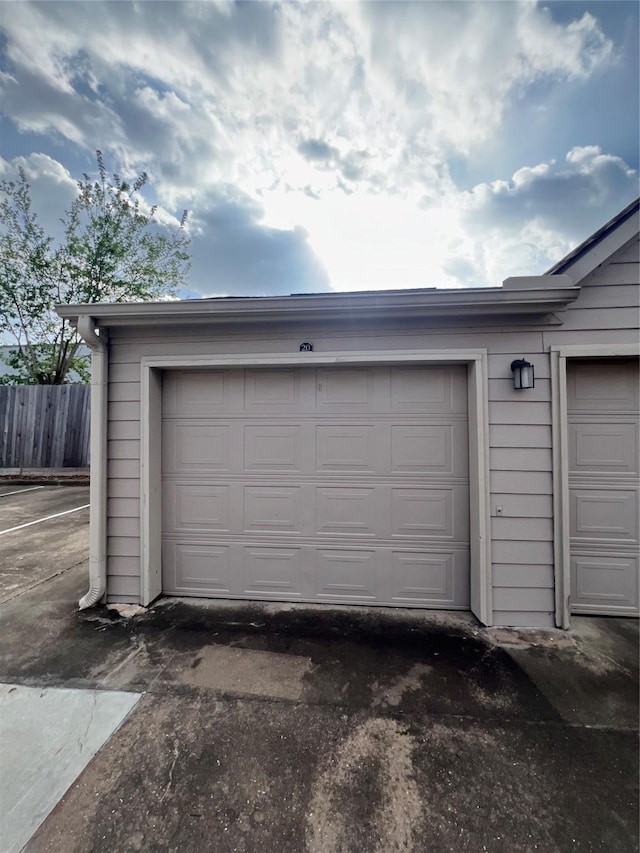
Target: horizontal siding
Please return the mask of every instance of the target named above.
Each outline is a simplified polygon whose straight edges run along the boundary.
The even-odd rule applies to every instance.
[[[107,434],[109,440],[116,440],[139,439],[140,435],[140,425],[138,421],[123,421],[111,419],[108,424],[108,429]]]
[[[501,493],[514,494],[552,495],[552,477],[550,472],[493,471],[491,475],[491,489]]]
[[[108,405],[108,418],[112,421],[134,421],[139,423],[140,415],[140,405],[139,401],[110,401]]]
[[[635,238],[628,243],[626,247],[624,247],[617,252],[611,261],[612,264],[632,262],[636,264],[640,265],[640,238]]]
[[[139,557],[132,557],[113,555],[109,560],[109,576],[119,576],[136,577],[139,582],[140,565],[140,561]]]
[[[553,549],[551,541],[532,541],[528,540],[510,541],[493,541],[493,559],[495,563],[531,565],[553,565]]]
[[[141,369],[139,358],[136,362],[130,363],[123,363],[115,362],[110,358],[109,370],[108,374],[109,378],[109,383],[128,382],[133,382],[140,381]]]
[[[552,448],[552,431],[550,425],[523,425],[515,431],[510,425],[494,425],[490,426],[490,447],[495,448]]]
[[[598,270],[594,272],[590,280],[584,283],[585,287],[616,285],[637,285],[639,265],[637,259],[635,262],[631,261],[616,262],[612,261]]]
[[[512,380],[510,365],[514,359],[540,352],[542,343],[541,334],[537,333],[534,340],[527,341],[528,349],[524,349],[523,335],[518,336],[514,346],[499,352],[489,351],[487,362],[489,378]],[[140,351],[132,351],[131,345],[126,345],[125,351],[133,352],[129,361],[118,361],[110,366],[110,382],[138,382],[140,378]],[[537,357],[535,365],[536,371],[536,379],[549,379],[550,375],[549,359],[545,357]],[[271,351],[280,353],[284,351],[296,352],[298,340],[285,341],[280,336]],[[422,338],[418,342],[409,337],[402,340],[402,349],[421,348],[429,347],[429,340]],[[199,355],[220,353],[220,348],[212,346],[209,338],[197,345]],[[489,348],[489,341],[485,337],[465,343],[467,347]],[[236,344],[233,348],[225,346],[223,355],[239,350]],[[113,358],[122,358],[122,346],[113,352]],[[162,347],[158,353],[147,352],[145,347],[144,355],[162,354]],[[331,348],[328,343],[324,343],[322,349],[328,352]],[[248,352],[251,350],[242,346],[242,352]],[[270,351],[261,346],[259,352]],[[375,348],[381,347],[379,340]],[[315,346],[320,347],[316,339]]]
[[[501,516],[491,518],[492,538],[494,542],[515,540],[520,541],[531,540],[549,542],[553,534],[551,518],[517,518]]]
[[[636,283],[635,285],[610,285],[606,287],[596,286],[588,287],[584,287],[580,297],[580,303],[581,309],[596,309],[607,308],[614,304],[618,307],[627,308],[632,308],[640,306],[640,289]]]
[[[508,610],[514,610],[528,612],[546,612],[555,610],[554,589],[531,587],[519,587],[507,588],[499,587],[494,589],[493,597],[494,609],[501,611]]]
[[[637,344],[640,337],[640,310],[637,306],[640,302],[640,267],[638,255],[638,240],[636,239],[622,249],[605,264],[596,270],[583,282],[580,296],[567,312],[564,324],[560,327],[544,330],[543,335],[544,346],[603,344]]]
[[[127,479],[109,478],[107,492],[109,498],[139,498],[140,492],[140,484],[139,479]]]
[[[637,343],[640,323],[640,266],[638,255],[638,240],[634,239],[583,281],[580,295],[563,317],[563,326],[543,331],[544,346],[598,343]]]
[[[126,459],[131,460],[135,460],[136,464],[139,464],[140,454],[140,441],[136,439],[130,440],[112,440],[108,441],[108,458],[111,460],[117,459],[122,460]]]
[[[553,518],[553,503],[551,495],[544,494],[540,495],[534,494],[492,493],[491,498],[492,513],[495,513],[495,506],[502,506],[505,519],[522,518],[526,519],[535,518]]]
[[[129,362],[140,374],[140,357],[163,355],[228,355],[240,352],[244,354],[289,352],[298,355],[299,342],[308,338],[304,328],[298,324],[295,333],[255,334],[243,336],[241,328],[233,335],[216,331],[213,337],[211,330],[194,328],[186,335],[170,339],[168,333],[160,334],[156,331],[153,337],[148,337],[150,331],[141,329],[131,333],[114,329],[111,346],[110,363],[117,365]],[[399,330],[396,334],[385,332],[377,333],[348,331],[343,334],[310,332],[316,352],[373,350],[438,349],[486,348],[490,353],[503,353],[508,356],[542,352],[542,330],[511,332],[496,332],[495,327],[484,332],[465,333],[438,328],[413,334],[410,330]],[[128,378],[132,382],[136,377],[130,371]]]
[[[489,421],[491,425],[500,424],[518,426],[533,424],[551,424],[551,409],[550,402],[529,402],[516,400],[511,402],[495,402],[490,405]]]
[[[140,463],[139,458],[135,459],[129,458],[113,458],[108,460],[108,477],[114,480],[119,479],[134,479],[139,477],[140,467]]]
[[[590,309],[579,306],[579,299],[574,310],[569,310],[565,316],[562,328],[563,332],[567,332],[579,330],[590,331],[604,329],[632,329],[638,327],[638,312],[624,308],[598,308]]]
[[[134,596],[128,595],[116,595],[109,592],[107,596],[107,602],[110,604],[122,604],[137,603],[139,602],[140,598],[139,594]]]
[[[140,381],[131,381],[129,382],[109,382],[109,400],[113,402],[140,401]]]
[[[134,514],[127,516],[115,516],[109,517],[107,527],[107,533],[109,537],[139,537],[140,533],[140,519],[138,514]],[[135,513],[139,513],[139,508],[137,508]]]
[[[551,399],[548,355],[524,351],[521,355],[533,362],[536,373],[535,388],[525,391],[515,391],[509,365],[509,375],[489,380],[489,416],[492,564],[492,600],[495,625],[506,624],[548,626],[553,625],[554,595],[553,566],[553,534]],[[496,506],[501,506],[501,516],[496,514]]]
[[[551,628],[555,627],[554,610],[549,610],[542,612],[534,612],[506,610],[507,611],[494,610],[494,625],[508,627]]]
[[[545,448],[511,448],[491,448],[490,453],[490,464],[492,472],[502,471],[535,472],[552,471],[552,456],[551,449]]]
[[[136,603],[140,601],[140,582],[138,577],[114,575],[109,575],[109,600],[115,600]],[[113,595],[116,599],[111,599]]]
[[[107,540],[107,552],[108,556],[121,557],[140,557],[139,536],[125,536],[119,535],[117,536],[109,536]],[[116,521],[122,521],[120,518]]]
[[[140,507],[140,501],[138,497],[134,498],[114,498],[108,499],[108,514],[109,518],[128,518],[135,517],[139,519]]]
[[[552,346],[567,345],[612,344],[618,345],[623,344],[638,345],[638,324],[636,320],[630,327],[623,329],[609,329],[579,330],[563,329],[545,330],[544,335],[544,343],[546,349]],[[626,312],[632,316],[636,312]],[[598,312],[593,312],[596,319]]]
[[[545,565],[504,565],[500,564],[493,567],[493,582],[494,588],[500,587],[511,588],[542,588],[553,589],[554,584],[553,567]]]

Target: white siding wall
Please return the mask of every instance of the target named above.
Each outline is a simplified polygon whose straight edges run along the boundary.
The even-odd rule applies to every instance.
[[[309,324],[263,332],[236,328],[231,334],[194,329],[187,334],[144,330],[112,332],[110,345],[108,583],[108,596],[110,601],[137,601],[140,587],[139,502],[139,475],[140,357],[158,355],[297,352],[300,341],[312,340],[316,352],[339,350],[363,350],[485,348],[489,351],[489,399],[494,623],[505,625],[553,626],[554,622],[554,585],[553,581],[551,409],[549,346],[564,343],[637,343],[639,322],[638,240],[619,252],[584,281],[581,296],[563,318],[563,325],[457,328],[447,325],[425,331],[405,326],[395,329],[387,327],[327,329]],[[515,392],[509,363],[523,355],[535,364],[536,388],[530,391]],[[501,505],[501,516],[494,510]]]

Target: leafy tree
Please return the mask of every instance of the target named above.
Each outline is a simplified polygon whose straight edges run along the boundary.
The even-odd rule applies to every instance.
[[[0,378],[3,384],[64,384],[72,369],[83,379],[88,379],[89,361],[78,357],[80,338],[75,330],[55,313],[55,304],[138,301],[167,298],[174,295],[190,265],[189,240],[186,230],[187,210],[183,214],[179,226],[170,233],[158,223],[155,206],[145,213],[141,206],[140,192],[149,179],[144,171],[130,184],[116,174],[108,176],[101,151],[97,151],[98,179],[93,181],[86,173],[78,184],[78,194],[62,218],[63,237],[57,242],[45,232],[32,208],[31,189],[25,171],[20,168],[18,181],[0,181],[0,340],[8,341],[12,349],[3,359],[16,373]]]

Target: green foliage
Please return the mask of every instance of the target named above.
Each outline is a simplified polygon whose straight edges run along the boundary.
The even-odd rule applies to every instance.
[[[0,378],[3,384],[64,384],[72,369],[82,380],[88,377],[88,361],[78,357],[79,338],[75,330],[55,313],[55,304],[146,301],[173,296],[189,267],[189,239],[185,229],[187,217],[185,210],[178,228],[171,233],[158,224],[156,206],[146,213],[141,208],[140,192],[148,180],[144,172],[131,184],[115,174],[109,179],[102,154],[97,151],[98,179],[93,181],[86,173],[78,184],[78,195],[62,218],[64,236],[57,246],[45,232],[32,209],[30,186],[24,170],[20,169],[18,181],[0,181],[0,337],[16,345],[3,359],[16,373]]]

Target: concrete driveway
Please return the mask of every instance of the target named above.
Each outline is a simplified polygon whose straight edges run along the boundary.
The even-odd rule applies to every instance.
[[[43,581],[86,560],[89,516],[89,487],[0,484],[0,603],[8,600]]]
[[[342,853],[406,851],[514,851],[636,851],[638,846],[638,624],[632,620],[576,619],[571,635],[486,631],[467,615],[346,608],[243,605],[166,600],[129,619],[106,607],[78,613],[75,602],[86,589],[86,565],[76,565],[1,604],[3,651],[0,680],[23,688],[88,690],[141,698],[25,846],[26,851],[212,851]]]

